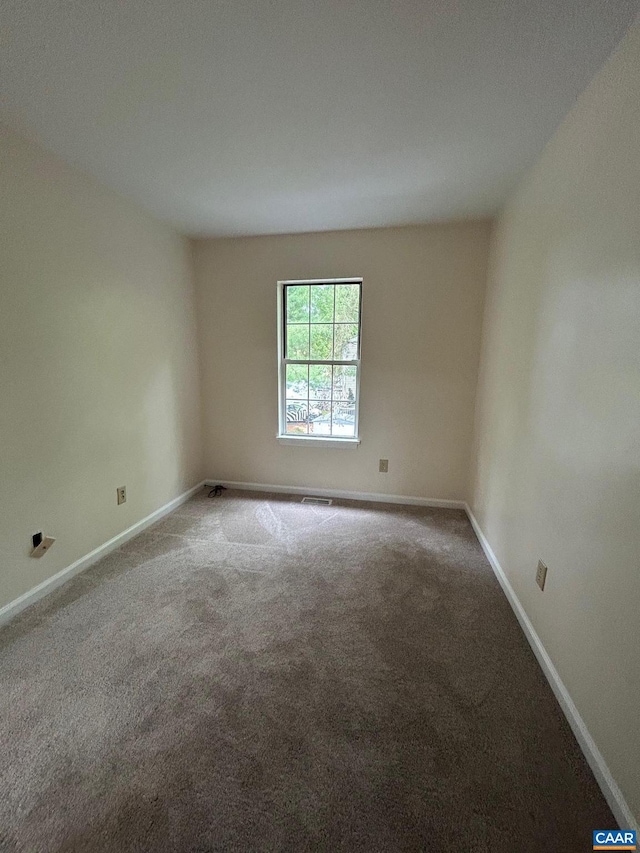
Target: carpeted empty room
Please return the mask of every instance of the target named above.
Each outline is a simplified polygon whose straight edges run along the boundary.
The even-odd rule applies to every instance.
[[[372,850],[507,850],[527,851],[570,850],[587,825],[612,825],[613,819],[504,596],[462,511],[337,501],[330,506],[304,505],[299,497],[229,491],[211,500],[205,491],[22,615],[0,633],[2,791],[0,822],[4,849],[21,851]]]
[[[450,853],[575,853],[605,849],[637,850],[640,812],[640,347],[640,19],[637,0],[276,0],[232,0],[6,0],[0,11],[0,853]]]

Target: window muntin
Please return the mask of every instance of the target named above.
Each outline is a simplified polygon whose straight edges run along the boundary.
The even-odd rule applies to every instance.
[[[358,421],[361,319],[361,279],[339,279],[341,280],[281,282],[280,336],[280,435],[290,437],[312,437],[336,439],[358,439]]]

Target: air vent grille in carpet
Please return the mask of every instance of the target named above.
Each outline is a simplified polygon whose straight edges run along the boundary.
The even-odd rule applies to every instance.
[[[326,498],[314,497],[304,496],[301,502],[304,503],[310,504],[331,505],[333,500]]]

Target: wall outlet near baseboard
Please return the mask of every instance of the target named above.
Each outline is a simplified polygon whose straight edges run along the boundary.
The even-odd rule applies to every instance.
[[[382,473],[388,473],[388,466],[389,462],[388,459],[380,459],[379,462],[379,472]]]
[[[120,505],[126,503],[126,486],[122,486],[117,488],[117,504]]]
[[[42,537],[41,533],[33,535],[32,539],[34,546],[31,552],[31,556],[35,558],[40,558],[49,550],[56,540],[52,537]],[[38,537],[40,538],[37,544],[35,544]]]
[[[547,573],[547,566],[539,559],[536,572],[536,583],[543,591],[545,586]]]

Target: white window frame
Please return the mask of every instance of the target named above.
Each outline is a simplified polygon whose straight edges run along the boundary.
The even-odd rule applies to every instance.
[[[360,445],[359,420],[361,367],[362,295],[363,279],[359,276],[346,278],[303,280],[286,280],[277,282],[277,320],[278,342],[278,427],[277,440],[281,445],[298,446],[355,449]],[[284,291],[286,286],[297,285],[313,285],[316,284],[360,284],[360,306],[358,324],[358,349],[357,358],[352,360],[297,360],[287,359],[284,348],[286,319],[284,315],[285,305]],[[286,433],[286,364],[298,364],[343,365],[356,367],[355,437],[295,435]]]

